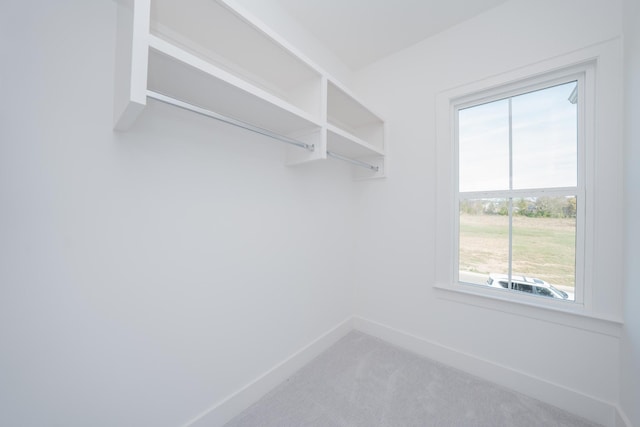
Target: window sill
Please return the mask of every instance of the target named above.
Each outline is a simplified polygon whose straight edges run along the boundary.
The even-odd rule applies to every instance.
[[[476,285],[435,285],[434,288],[440,293],[441,298],[455,302],[531,318],[548,322],[616,337],[621,337],[623,321],[617,318],[597,314],[587,310],[582,305],[571,303],[570,307],[540,303],[533,301],[517,299],[498,291],[494,293],[489,289],[476,289]]]

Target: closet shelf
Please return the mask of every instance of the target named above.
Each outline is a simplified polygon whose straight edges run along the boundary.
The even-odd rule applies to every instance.
[[[333,157],[352,159],[357,166],[369,165],[366,177],[384,177],[384,122],[361,103],[345,88],[294,51],[289,45],[262,23],[244,11],[231,0],[118,0],[118,22],[114,108],[115,130],[127,130],[146,106],[148,97],[196,112],[254,131],[288,142],[301,142],[287,149],[287,164],[294,165]]]
[[[327,126],[327,149],[348,157],[357,158],[375,156],[384,156],[384,151],[370,144],[342,129],[329,123]]]
[[[148,88],[152,90],[248,123],[286,135],[320,127],[320,121],[304,111],[208,62],[201,59],[151,34],[149,40],[150,49],[149,54]]]

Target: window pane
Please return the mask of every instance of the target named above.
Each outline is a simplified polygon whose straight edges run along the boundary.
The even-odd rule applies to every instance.
[[[490,273],[504,273],[508,271],[509,241],[508,231],[509,223],[507,203],[507,199],[470,199],[460,201],[459,232],[459,280],[466,283],[487,284]],[[499,288],[499,282],[491,285]]]
[[[471,191],[500,190],[509,189],[509,113],[508,100],[501,100],[476,106],[458,111],[459,125],[459,192]]]
[[[574,300],[576,237],[576,196],[566,197],[536,197],[513,199],[513,228],[512,277],[515,282],[521,279],[534,285],[533,290],[536,295],[563,299],[566,293],[567,299]]]
[[[513,189],[561,187],[577,186],[577,115],[576,92],[577,82],[571,82],[518,96],[512,98],[512,139],[513,161]]]

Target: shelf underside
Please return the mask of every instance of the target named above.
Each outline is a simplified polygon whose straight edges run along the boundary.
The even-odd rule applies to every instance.
[[[241,17],[220,0],[153,0],[151,10],[151,24],[152,32],[192,53],[232,71],[259,86],[269,88],[270,91],[287,93],[308,82],[320,78],[320,74],[298,58],[271,37]]]
[[[339,129],[329,126],[327,133],[327,150],[337,153],[341,155],[355,159],[376,156],[383,156],[384,154],[382,150],[378,149]]]
[[[297,134],[319,128],[319,124],[301,110],[255,87],[245,84],[240,85],[224,71],[195,58],[184,52],[179,53],[190,60],[190,64],[152,48],[149,53],[149,65],[148,88],[154,91],[253,125],[285,135]]]

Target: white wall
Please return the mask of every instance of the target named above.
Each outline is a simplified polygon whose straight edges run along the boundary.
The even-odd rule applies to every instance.
[[[618,36],[622,26],[619,0],[513,1],[367,68],[358,77],[360,91],[389,122],[390,178],[353,185],[348,167],[329,161],[292,169],[283,166],[283,148],[273,141],[165,106],[151,104],[130,132],[115,135],[111,129],[116,3],[74,0],[27,2],[9,0],[0,16],[0,41],[6,66],[0,70],[0,309],[0,425],[162,425],[178,426],[236,391],[354,313],[444,347],[610,402],[620,401],[629,419],[639,425],[638,402],[638,287],[634,285],[633,261],[638,257],[637,239],[627,238],[625,335],[621,357],[617,337],[441,299],[431,288],[435,280],[435,93]],[[349,71],[283,14],[252,0],[239,0],[340,79],[351,80]],[[637,162],[637,97],[627,97],[627,166]],[[630,42],[639,36],[627,11],[627,85],[637,90],[638,60]],[[638,235],[632,215],[637,209],[636,170],[628,166],[626,191],[628,236]],[[357,273],[357,306],[352,305],[353,270]],[[622,289],[612,282],[613,301]]]
[[[622,343],[621,386],[620,396],[622,409],[633,426],[640,426],[640,359],[640,288],[638,282],[638,261],[640,257],[640,225],[637,220],[640,209],[640,124],[637,120],[640,116],[640,29],[638,25],[640,21],[640,2],[633,0],[626,0],[624,4],[625,54],[625,90],[626,148],[625,157],[626,161],[625,188],[626,237],[625,254],[625,286],[624,303],[625,325]]]
[[[341,163],[325,162],[297,168],[284,167],[284,149],[277,142],[166,106],[151,104],[129,133],[112,133],[112,111],[116,2],[75,0],[27,2],[14,0],[4,2],[0,22],[0,42],[2,46],[0,139],[0,426],[178,426],[225,398],[344,320],[353,312],[351,278],[352,264],[353,190],[350,169]]]
[[[273,29],[297,50],[300,55],[305,57],[343,84],[348,85],[352,83],[353,73],[337,56],[289,14],[277,0],[225,0],[236,7],[241,7],[246,11],[257,17],[269,27]]]
[[[581,327],[580,321],[570,326],[451,301],[434,289],[438,248],[436,241],[436,186],[438,182],[435,159],[435,96],[440,92],[506,72],[620,36],[621,32],[621,2],[597,0],[530,1],[512,0],[486,13],[370,66],[356,75],[359,91],[387,120],[389,136],[389,179],[365,184],[359,195],[360,229],[357,241],[357,315],[450,350],[485,361],[605,403],[618,402],[618,381],[619,340],[613,327],[611,334],[596,332]],[[598,258],[597,278],[606,280],[606,289],[598,297],[599,311],[620,319],[621,277],[620,209],[607,213],[604,208],[620,205],[621,192],[615,187],[598,190],[597,216],[603,215],[615,226],[597,230],[598,251],[606,258]],[[621,58],[612,60],[599,71],[608,79],[600,96],[614,125],[612,131],[596,150],[599,161],[607,167],[596,172],[608,183],[621,184],[622,137],[615,134],[621,126],[621,70]]]

